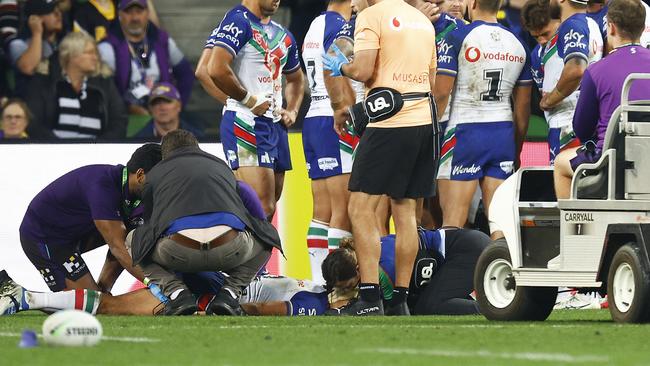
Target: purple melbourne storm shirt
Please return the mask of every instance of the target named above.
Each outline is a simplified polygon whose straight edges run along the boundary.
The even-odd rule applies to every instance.
[[[35,196],[29,205],[20,227],[20,234],[32,239],[42,241],[48,244],[67,244],[76,242],[96,231],[94,220],[114,220],[125,221],[125,215],[135,214],[139,209],[131,210],[134,205],[125,199],[128,195],[124,165],[89,165],[74,170],[62,176],[51,183]]]
[[[611,116],[621,102],[621,94],[624,82],[627,76],[632,73],[650,73],[650,51],[638,45],[627,45],[616,49],[603,59],[589,66],[583,76],[580,87],[580,94],[573,120],[573,127],[576,134],[583,143],[596,137],[597,148],[602,149],[607,126]],[[630,92],[630,100],[650,100],[650,81],[635,81]]]

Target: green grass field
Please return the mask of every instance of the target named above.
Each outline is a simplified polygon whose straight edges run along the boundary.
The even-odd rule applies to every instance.
[[[0,365],[201,365],[429,365],[646,365],[650,363],[650,353],[645,349],[650,331],[650,326],[614,324],[605,310],[567,310],[554,312],[548,321],[541,323],[491,323],[480,317],[416,317],[344,318],[315,317],[311,318],[249,317],[236,318],[214,317],[134,317],[98,316],[106,336],[98,346],[87,348],[55,348],[42,345],[29,349],[18,348],[19,335],[24,328],[40,331],[45,316],[35,312],[0,318]]]

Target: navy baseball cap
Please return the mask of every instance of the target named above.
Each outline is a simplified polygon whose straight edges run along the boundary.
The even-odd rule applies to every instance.
[[[146,9],[147,7],[147,0],[120,0],[118,8],[120,9],[118,10],[124,10],[132,6],[139,6]]]
[[[28,16],[31,15],[46,15],[52,13],[55,9],[58,3],[58,0],[28,0],[25,5],[25,12]]]
[[[153,103],[154,100],[159,99],[164,99],[170,101],[181,101],[181,97],[179,92],[176,87],[172,84],[168,82],[160,82],[154,86],[150,94],[149,99],[149,104]]]

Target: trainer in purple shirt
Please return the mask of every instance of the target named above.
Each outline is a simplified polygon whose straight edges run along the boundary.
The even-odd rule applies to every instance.
[[[578,165],[597,161],[600,156],[606,130],[611,116],[621,102],[621,93],[625,79],[632,73],[650,73],[650,50],[643,48],[640,44],[640,38],[645,28],[645,7],[637,0],[612,0],[609,5],[608,16],[608,35],[607,40],[612,51],[608,56],[588,67],[583,76],[580,87],[580,93],[573,121],[573,130],[584,145],[590,140],[596,143],[595,148],[582,147],[565,150],[556,158],[554,176],[557,199],[569,198],[572,175]],[[650,81],[638,81],[633,83],[629,100],[650,100]]]
[[[133,229],[141,223],[142,210],[140,199],[148,171],[161,160],[160,144],[146,144],[136,150],[126,165],[91,165],[82,167],[65,174],[51,183],[35,196],[29,205],[20,227],[20,238],[24,252],[41,274],[49,288],[53,291],[76,288],[92,289],[110,292],[113,284],[124,268],[141,281],[144,276],[139,268],[132,266],[132,260],[125,247],[126,229]],[[98,247],[106,243],[110,246],[107,258],[97,283],[93,278],[80,254]]]

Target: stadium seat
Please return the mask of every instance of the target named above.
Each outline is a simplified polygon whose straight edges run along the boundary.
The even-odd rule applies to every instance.
[[[650,101],[643,101],[627,102],[631,80],[641,78],[650,79],[650,74],[631,74],[625,83],[621,105],[615,110],[610,119],[603,144],[602,155],[598,161],[592,164],[582,164],[576,169],[572,182],[571,199],[631,199],[645,197],[650,197],[650,189],[646,182],[642,186],[634,178],[638,176],[648,176],[650,172],[650,162],[646,163],[640,160],[646,157],[650,148]]]

